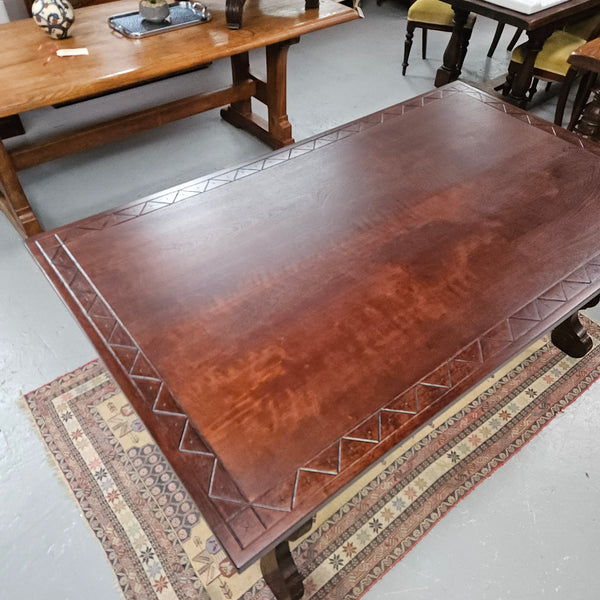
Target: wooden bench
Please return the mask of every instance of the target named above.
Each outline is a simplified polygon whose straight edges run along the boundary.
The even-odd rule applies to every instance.
[[[288,539],[307,528],[315,511],[413,431],[548,330],[558,327],[552,339],[575,356],[587,352],[589,344],[575,311],[595,299],[600,289],[599,190],[598,148],[561,129],[459,81],[247,164],[27,240],[31,251],[72,310],[189,491],[238,570],[260,559],[268,583],[279,599],[302,597],[302,585],[289,554]]]

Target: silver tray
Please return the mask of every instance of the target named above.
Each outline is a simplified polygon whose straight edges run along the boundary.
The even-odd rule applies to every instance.
[[[108,18],[108,23],[111,28],[127,37],[134,38],[140,38],[190,26],[205,23],[211,20],[211,15],[204,4],[194,1],[182,1],[169,4],[170,12],[168,19],[160,23],[155,23],[144,20],[137,11],[113,15]]]

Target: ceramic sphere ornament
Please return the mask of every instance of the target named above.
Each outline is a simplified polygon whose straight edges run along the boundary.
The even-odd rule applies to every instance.
[[[32,5],[31,9],[33,18],[36,24],[46,31],[53,39],[63,39],[68,37],[68,31],[74,21],[74,13],[73,8],[68,0],[35,0]]]

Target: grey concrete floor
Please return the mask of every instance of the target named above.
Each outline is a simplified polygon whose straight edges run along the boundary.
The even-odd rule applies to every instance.
[[[539,599],[594,599],[600,597],[600,524],[596,510],[600,496],[600,449],[595,437],[600,428],[599,389],[596,385],[440,522],[431,533],[367,594],[366,600]],[[0,597],[9,600],[66,599],[111,600],[120,597],[112,571],[64,483],[51,464],[18,396],[95,358],[96,353],[27,252],[21,239],[0,213]],[[269,150],[259,141],[221,121],[216,110],[123,141],[22,172],[23,185],[45,228],[51,228],[264,154]],[[419,44],[415,43],[407,76],[400,76],[407,7],[396,0],[386,0],[382,6],[364,0],[365,19],[306,36],[289,53],[288,110],[297,141],[431,89],[449,35],[430,32],[428,60],[420,60]],[[68,108],[42,110],[23,115],[29,137],[175,97],[186,90],[207,89],[227,80],[230,68],[224,60],[203,71],[160,84]],[[513,32],[508,28],[493,59],[484,57],[496,24],[479,18],[463,70],[463,80],[482,82],[502,75],[509,61],[505,46]],[[546,118],[553,116],[553,95],[535,103],[533,110]],[[402,162],[402,148],[398,148],[398,168],[411,168]]]

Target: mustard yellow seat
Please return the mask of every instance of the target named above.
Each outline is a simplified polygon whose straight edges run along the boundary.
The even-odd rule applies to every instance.
[[[416,0],[409,8],[407,15],[407,25],[404,56],[402,67],[402,74],[405,75],[409,57],[413,42],[414,30],[418,28],[422,29],[422,57],[426,60],[427,38],[427,30],[434,30],[452,32],[453,28],[454,12],[451,5],[440,0]],[[488,57],[492,56],[505,24],[499,23],[491,46],[488,52]],[[466,29],[466,45],[468,44],[476,18],[472,13],[467,20]],[[459,68],[466,53],[466,46],[460,62]],[[517,35],[510,44],[515,45]]]
[[[571,69],[567,59],[574,50],[586,42],[586,39],[563,30],[559,30],[552,33],[544,44],[542,49],[537,55],[534,66],[532,85],[526,94],[530,101],[537,89],[537,85],[540,79],[550,82],[558,82],[562,84],[557,104],[554,122],[558,125],[562,125],[564,110],[569,92],[576,75],[576,71]],[[521,44],[514,49],[508,69],[508,76],[504,89],[509,90],[516,74],[524,61],[526,53],[526,44]]]
[[[452,32],[453,28],[454,12],[450,4],[445,3],[440,0],[416,0],[409,8],[407,15],[407,28],[406,32],[404,56],[402,67],[402,74],[405,75],[408,64],[408,60],[412,46],[413,41],[414,31],[417,27],[422,29],[422,58],[426,60],[427,38],[427,30],[435,30],[439,31]],[[476,18],[474,15],[470,15],[467,22],[466,28],[467,34],[466,43],[468,44]],[[462,66],[462,61],[466,52],[466,47],[459,66]]]

